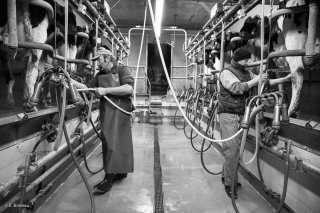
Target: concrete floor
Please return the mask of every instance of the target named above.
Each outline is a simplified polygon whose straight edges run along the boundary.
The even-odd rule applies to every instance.
[[[178,130],[171,125],[166,123],[157,126],[159,135],[160,153],[162,172],[164,201],[163,205],[166,212],[189,213],[210,213],[215,212],[219,213],[234,212],[231,201],[224,191],[220,175],[214,176],[207,173],[202,167],[200,160],[200,154],[193,150],[190,144],[190,140],[185,137],[182,130]],[[154,206],[154,179],[153,175],[154,169],[154,125],[148,124],[135,123],[133,127],[134,152],[135,160],[135,169],[134,173],[129,174],[127,178],[114,184],[111,191],[103,195],[95,195],[96,212],[127,213],[149,213],[153,212]],[[59,189],[38,209],[37,213],[49,213],[56,212],[67,213],[71,212],[84,213],[90,212],[90,200],[87,191],[77,170],[75,171]],[[240,176],[238,180],[242,183],[242,187],[238,192],[238,198],[237,202],[239,210],[243,213],[268,213],[273,211],[267,202]],[[210,169],[218,171],[221,169],[222,158],[211,148],[205,153],[205,159]],[[96,150],[92,152],[89,158],[89,166],[94,170],[102,166],[101,151],[101,145]],[[101,180],[104,176],[103,172],[93,176],[88,173],[82,165],[90,185],[93,186]]]

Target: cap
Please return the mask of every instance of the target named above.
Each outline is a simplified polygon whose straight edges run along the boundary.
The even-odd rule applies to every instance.
[[[237,62],[242,60],[250,58],[251,54],[247,49],[243,48],[238,48],[234,53],[232,57],[233,60]]]
[[[112,53],[110,53],[112,52],[103,47],[99,47],[97,51],[97,55],[90,60],[94,61],[96,60],[102,55],[106,55],[111,56],[114,60],[114,57]]]

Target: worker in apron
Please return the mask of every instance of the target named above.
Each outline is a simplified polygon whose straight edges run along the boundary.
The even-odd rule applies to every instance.
[[[102,137],[103,165],[105,173],[104,179],[94,187],[95,193],[104,193],[110,190],[114,181],[127,177],[127,173],[133,172],[134,161],[133,160],[133,151],[132,136],[130,116],[124,113],[115,107],[107,100],[102,96],[106,96],[117,105],[124,110],[129,112],[133,111],[133,106],[131,100],[131,96],[133,92],[134,79],[130,70],[127,66],[117,65],[115,58],[110,51],[103,47],[100,47],[97,52],[97,56],[92,59],[98,61],[98,67],[100,70],[94,78],[85,85],[73,80],[72,81],[76,87],[80,89],[91,88],[95,88],[97,93],[100,97],[100,118]]]

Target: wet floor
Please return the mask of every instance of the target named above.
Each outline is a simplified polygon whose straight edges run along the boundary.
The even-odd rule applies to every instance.
[[[221,213],[234,212],[230,198],[226,195],[222,184],[220,175],[216,176],[210,175],[203,169],[200,159],[200,154],[193,149],[190,144],[190,139],[186,138],[182,130],[178,130],[173,126],[169,124],[156,125],[135,123],[133,127],[134,155],[134,173],[129,174],[127,178],[119,182],[114,183],[111,191],[103,195],[95,195],[96,212],[127,213],[149,213],[154,212],[155,181],[154,176],[154,128],[158,128],[158,133],[160,149],[160,158],[162,175],[163,203],[164,212],[191,213],[210,213],[214,212]],[[90,212],[90,200],[87,191],[78,171],[74,171],[64,184],[39,208],[37,212],[42,213],[62,212],[65,213],[73,212],[84,213]],[[240,176],[238,180],[242,183],[242,187],[238,192],[238,197],[237,202],[240,212],[247,213],[268,213],[273,211],[269,204]],[[216,171],[221,170],[221,164],[224,160],[211,147],[205,154],[204,160],[209,169]],[[99,146],[89,155],[89,165],[93,170],[98,169],[102,166],[101,151],[101,146]],[[95,175],[92,175],[86,171],[84,165],[82,166],[91,187],[97,184],[104,176],[103,172]]]

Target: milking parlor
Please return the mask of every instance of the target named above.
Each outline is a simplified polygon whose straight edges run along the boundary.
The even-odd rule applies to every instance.
[[[314,0],[0,0],[0,212],[7,213],[200,213],[320,213],[320,1]]]

